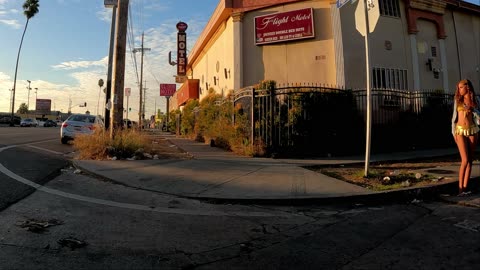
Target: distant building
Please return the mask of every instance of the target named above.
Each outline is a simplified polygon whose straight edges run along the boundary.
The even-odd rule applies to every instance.
[[[363,1],[350,2],[338,9],[334,0],[221,0],[205,28],[188,56],[187,80],[171,100],[171,109],[178,108],[191,98],[202,98],[210,87],[218,93],[226,93],[232,90],[254,85],[263,80],[274,80],[279,84],[306,83],[334,85],[349,88],[366,88],[365,39],[357,30],[356,21],[361,21],[363,13],[356,12],[357,5]],[[374,0],[379,16],[374,32],[369,35],[371,83],[374,88],[413,90],[442,90],[453,93],[457,81],[463,78],[470,78],[480,93],[480,6],[457,0]]]

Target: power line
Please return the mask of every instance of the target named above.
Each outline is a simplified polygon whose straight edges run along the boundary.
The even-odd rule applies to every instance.
[[[140,79],[139,77],[137,63],[136,61],[136,57],[134,51],[134,42],[133,19],[131,14],[134,12],[129,12],[128,27],[128,29],[127,34],[128,32],[127,38],[129,50],[133,68],[136,75],[136,81],[138,85]]]
[[[145,61],[147,66],[148,66],[148,69],[151,74],[154,78],[157,83],[157,85],[160,85],[160,82],[159,81],[153,72],[153,71],[150,65],[149,61]]]

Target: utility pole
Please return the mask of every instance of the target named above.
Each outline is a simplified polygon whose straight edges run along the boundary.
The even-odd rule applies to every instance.
[[[112,7],[112,19],[110,35],[109,59],[108,64],[107,79],[106,90],[105,111],[105,129],[109,130],[108,129],[110,124],[111,106],[112,81],[112,74],[113,58],[115,39],[115,32],[117,7],[115,3],[111,5],[105,5],[108,7]]]
[[[121,129],[123,120],[123,110],[124,86],[125,66],[126,40],[127,30],[128,14],[129,0],[118,0],[118,9],[116,25],[115,50],[114,52],[113,75],[114,75],[113,82],[113,90],[114,94],[113,98],[112,115],[110,123],[110,138],[113,138],[115,134],[115,130]]]
[[[142,89],[144,90],[143,97],[143,104],[142,115],[142,119],[145,119],[146,109],[145,111],[146,97],[146,89],[147,91],[146,84],[146,79],[145,81],[145,87]]]
[[[143,93],[143,83],[142,85],[143,79],[143,63],[144,51],[148,51],[151,49],[149,48],[144,48],[144,33],[142,33],[142,39],[141,48],[136,48],[132,51],[135,53],[139,51],[141,52],[141,62],[140,81],[140,85],[139,89],[140,94],[139,103],[139,129],[141,130],[143,127],[143,122],[142,111],[143,105],[142,107],[143,96],[142,91]]]

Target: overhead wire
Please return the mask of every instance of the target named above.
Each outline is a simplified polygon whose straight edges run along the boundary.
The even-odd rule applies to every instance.
[[[134,36],[133,19],[132,15],[133,11],[132,6],[130,1],[129,3],[129,7],[127,29],[127,42],[129,49],[131,62],[136,76],[136,83],[139,84],[139,80],[138,67],[135,54],[134,51],[135,46],[134,43]]]
[[[155,75],[151,66],[149,62],[148,60],[147,62],[147,56],[145,59],[145,63],[150,73],[153,77],[159,86],[160,83],[156,76]]]

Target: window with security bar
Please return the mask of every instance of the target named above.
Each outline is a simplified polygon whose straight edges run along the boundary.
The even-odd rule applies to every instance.
[[[407,73],[407,69],[402,69],[382,68],[374,67],[372,70],[372,88],[384,89],[407,90],[408,86]]]
[[[378,0],[380,13],[382,16],[386,16],[400,18],[400,9],[399,0]]]

